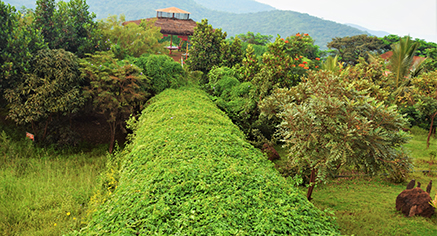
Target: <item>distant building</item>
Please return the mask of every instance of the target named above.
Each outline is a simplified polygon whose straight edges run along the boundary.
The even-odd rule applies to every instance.
[[[189,18],[190,13],[175,7],[168,8],[155,10],[157,11],[157,16],[154,18],[150,18],[144,19],[148,21],[155,20],[155,26],[161,28],[160,32],[162,33],[164,37],[176,35],[183,41],[189,42],[189,36],[192,36],[194,33],[194,29],[197,25],[196,22]],[[170,45],[167,49],[169,49],[171,55],[171,50],[176,50],[180,49],[180,46],[172,46],[172,38],[171,36]],[[138,25],[140,24],[142,19],[139,20],[136,20],[123,22],[123,26],[130,23],[135,23]],[[186,54],[188,56],[188,46]]]

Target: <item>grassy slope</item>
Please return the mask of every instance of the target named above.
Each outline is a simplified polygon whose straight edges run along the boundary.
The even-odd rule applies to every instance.
[[[336,230],[329,217],[317,209],[302,196],[290,182],[281,177],[264,155],[246,142],[242,133],[214,104],[202,91],[194,89],[168,90],[154,98],[152,104],[145,109],[138,122],[135,139],[123,158],[123,166],[118,187],[108,200],[97,211],[88,227],[83,230],[83,234],[103,234],[126,235],[134,234],[147,235],[212,235],[233,234],[244,235],[279,234],[291,234],[302,235],[316,233],[324,235],[335,234]]]

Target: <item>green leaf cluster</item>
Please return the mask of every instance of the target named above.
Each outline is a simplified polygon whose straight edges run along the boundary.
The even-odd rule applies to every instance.
[[[83,105],[85,100],[82,94],[81,81],[78,58],[72,53],[61,49],[44,49],[39,51],[32,57],[31,64],[32,71],[27,74],[23,74],[24,81],[16,86],[5,91],[5,97],[9,103],[9,112],[8,116],[18,124],[32,123],[42,121],[55,114],[59,114],[63,115],[76,112]]]
[[[280,176],[263,154],[245,141],[243,133],[220,111],[204,92],[189,87],[177,90],[168,89],[153,98],[149,106],[145,109],[136,126],[132,143],[124,153],[119,183],[116,189],[94,214],[90,224],[77,234],[148,235],[289,235],[340,235],[330,215],[317,209],[300,194],[298,189],[288,180]]]
[[[259,45],[264,46],[268,44],[273,38],[273,36],[271,35],[262,35],[259,33],[258,33],[255,35],[252,31],[251,33],[250,31],[245,34],[239,34],[235,36],[239,38],[243,41],[241,42],[243,42],[255,45]],[[233,37],[230,38],[233,39]]]
[[[343,62],[347,65],[354,65],[358,63],[358,59],[361,57],[368,59],[368,52],[377,53],[381,53],[384,51],[385,45],[383,41],[375,36],[369,36],[365,34],[360,35],[341,37],[336,37],[332,39],[332,41],[327,44],[328,48],[332,49],[332,48],[336,49],[338,55],[341,62]]]

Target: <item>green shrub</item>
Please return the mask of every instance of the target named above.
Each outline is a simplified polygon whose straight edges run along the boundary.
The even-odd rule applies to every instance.
[[[157,94],[163,91],[167,88],[176,88],[182,85],[183,81],[182,79],[185,73],[181,65],[170,57],[166,55],[148,55],[144,54],[140,57],[134,59],[134,64],[140,67],[145,75],[150,78],[151,86],[151,90],[152,94]]]
[[[285,180],[274,168],[272,163],[257,149],[247,143],[242,132],[208,99],[207,95],[199,90],[186,88],[177,90],[168,89],[151,100],[151,104],[144,110],[136,125],[132,142],[123,156],[119,182],[117,188],[95,213],[89,225],[78,234],[92,235],[207,235],[335,235],[339,233],[330,215],[317,209],[301,195],[292,180]]]

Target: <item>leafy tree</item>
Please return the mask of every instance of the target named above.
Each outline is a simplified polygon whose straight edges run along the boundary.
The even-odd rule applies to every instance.
[[[16,85],[16,87],[5,90],[5,97],[9,103],[10,107],[8,117],[13,120],[18,124],[22,124],[31,123],[34,134],[39,134],[37,128],[39,122],[45,122],[44,129],[41,140],[44,140],[47,133],[47,127],[53,115],[58,114],[63,115],[76,112],[83,105],[85,100],[82,94],[81,81],[78,60],[75,55],[62,49],[44,49],[37,52],[33,57],[31,63],[32,69],[30,73],[21,75],[25,78],[23,82]]]
[[[56,10],[56,5],[55,0],[36,0],[36,6],[34,20],[34,28],[40,29],[46,43],[48,43],[49,48],[54,49],[56,48],[57,40],[56,29],[57,23],[54,17]]]
[[[128,119],[130,115],[134,113],[136,107],[141,107],[144,102],[151,96],[146,90],[148,86],[148,81],[146,76],[142,75],[140,68],[135,65],[131,64],[126,60],[118,61],[115,56],[110,50],[105,52],[97,52],[89,57],[81,61],[81,67],[82,75],[90,81],[90,85],[85,87],[85,95],[92,98],[95,110],[105,116],[110,128],[110,135],[109,152],[112,153],[114,147],[116,130],[118,126],[122,128],[123,123]]]
[[[121,23],[125,22],[125,18],[122,14],[119,19],[115,14],[100,22],[99,26],[106,41],[105,42],[111,49],[116,57],[121,60],[129,56],[134,57],[138,57],[145,53],[150,54],[154,54],[162,51],[163,49],[162,44],[158,42],[162,35],[159,28],[155,26],[153,21],[142,20],[140,24],[131,23],[124,25]]]
[[[387,101],[389,97],[391,92],[390,88],[386,86],[390,78],[386,74],[386,63],[384,59],[380,57],[369,57],[369,60],[367,61],[362,58],[359,59],[359,63],[354,66],[347,67],[341,71],[340,76],[342,80],[352,85],[356,90],[361,91],[367,91],[366,95],[376,98],[379,101]]]
[[[15,84],[22,82],[21,74],[30,72],[30,62],[33,54],[42,49],[48,47],[44,43],[40,31],[35,29],[28,24],[27,18],[32,18],[28,15],[20,12],[16,12],[15,8],[0,1],[0,19],[2,23],[0,27],[0,94],[3,94],[3,90],[11,87]]]
[[[97,22],[93,21],[95,14],[88,11],[89,6],[87,4],[85,0],[70,0],[69,2],[59,1],[56,4],[54,0],[38,0],[36,10],[35,8],[34,27],[40,29],[43,35],[45,41],[51,49],[62,49],[73,52],[80,57],[83,57],[85,53],[91,53],[97,50],[101,50],[101,33],[98,32],[98,27]]]
[[[303,33],[305,34],[297,33],[296,35],[288,36],[285,40],[285,41],[287,45],[287,52],[290,56],[295,57],[302,56],[309,59],[313,60],[317,58],[320,58],[320,53],[319,46],[315,45],[314,44],[314,40],[309,34]]]
[[[248,45],[247,49],[246,50],[246,54],[242,61],[242,65],[239,69],[239,71],[244,79],[244,81],[252,81],[255,75],[260,72],[261,68],[261,64],[259,62],[256,54],[252,45]]]
[[[96,16],[95,14],[88,11],[89,7],[85,0],[71,0],[68,2],[59,1],[57,5],[58,7],[53,16],[56,23],[56,40],[52,44],[52,48],[62,48],[68,51],[75,53],[77,56],[82,57],[87,53],[92,53],[97,50],[101,50],[101,39],[102,41],[101,34],[98,30],[98,24],[93,20]]]
[[[239,38],[243,42],[256,45],[266,45],[272,41],[273,37],[272,35],[262,35],[259,33],[258,33],[255,35],[252,31],[251,33],[250,31],[245,34],[239,34],[235,36],[235,38]],[[232,38],[233,40],[233,37]]]
[[[190,50],[190,56],[186,62],[190,69],[195,70],[201,71],[205,74],[203,83],[206,84],[207,77],[206,76],[211,69],[215,66],[221,66],[224,61],[225,65],[228,62],[230,54],[229,44],[225,40],[227,34],[220,29],[213,29],[211,25],[209,25],[207,19],[203,19],[200,23],[198,22],[195,28],[191,43],[193,44]],[[226,56],[222,56],[222,52],[226,52]]]
[[[384,51],[390,51],[392,49],[392,45],[399,42],[400,38],[398,35],[395,35],[391,34],[380,38],[384,44]]]
[[[203,19],[195,28],[193,37],[192,38],[192,46],[190,50],[190,57],[186,60],[187,64],[191,70],[197,70],[204,73],[203,80],[203,84],[208,83],[206,74],[215,66],[233,67],[241,64],[244,57],[244,53],[242,47],[241,40],[237,37],[230,44],[226,39],[227,34],[220,29],[213,29],[211,25],[209,25],[207,19]]]
[[[423,63],[423,69],[425,72],[429,72],[437,70],[437,48],[429,48],[425,50],[426,56],[426,58],[424,62]]]
[[[282,121],[277,132],[289,148],[289,156],[292,161],[303,167],[309,166],[312,170],[311,177],[311,184],[308,190],[307,197],[310,201],[316,178],[323,180],[331,172],[343,165],[356,167],[370,174],[385,170],[397,177],[397,181],[404,180],[409,166],[409,158],[397,148],[407,141],[407,134],[400,129],[408,125],[406,121],[397,111],[396,106],[387,106],[373,98],[365,95],[366,91],[358,91],[329,71],[309,72],[308,77],[303,79],[302,83],[292,88],[276,89],[260,106],[262,111],[270,116],[279,117]]]
[[[369,36],[364,34],[362,35],[351,36],[341,37],[343,38],[337,37],[327,44],[328,48],[332,48],[336,49],[339,56],[340,56],[340,60],[348,65],[354,65],[358,63],[359,56],[368,59],[368,52],[375,52],[379,53],[383,52],[385,44],[382,40],[374,36]]]
[[[228,41],[223,41],[221,46],[221,50],[222,52],[220,56],[222,61],[220,64],[220,66],[232,67],[238,64],[239,65],[241,64],[244,57],[244,53],[242,49],[241,41],[237,37],[230,45]]]

